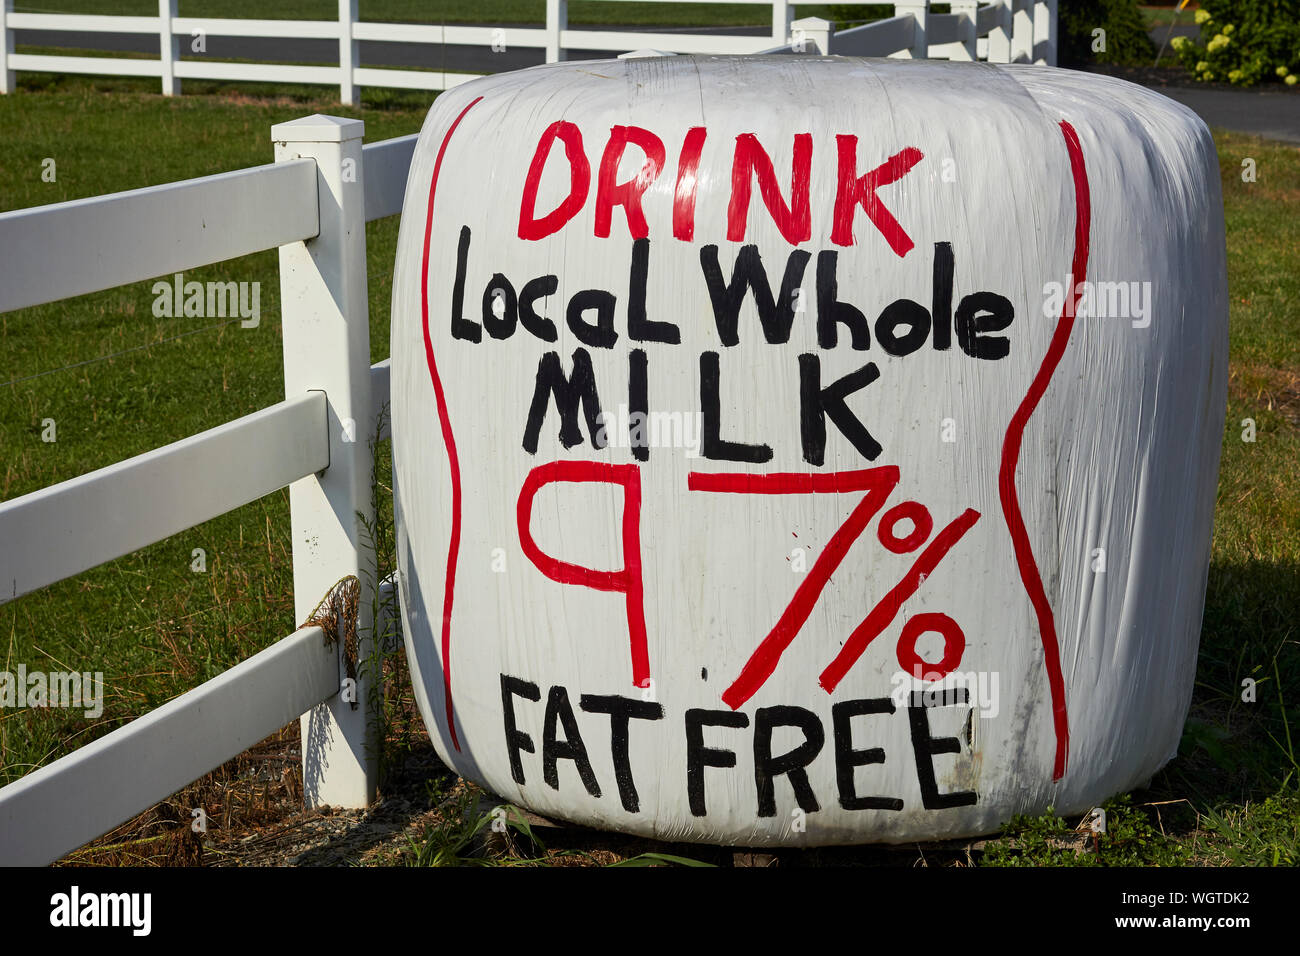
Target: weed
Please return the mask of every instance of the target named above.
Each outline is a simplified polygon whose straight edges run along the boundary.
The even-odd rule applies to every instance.
[[[1130,795],[1125,794],[1104,803],[1106,832],[1098,833],[1071,826],[1051,809],[1039,816],[1019,815],[1003,827],[1001,839],[986,844],[980,863],[985,866],[1122,866],[1177,865],[1188,862],[1189,848],[1160,832],[1151,807],[1134,804]]]

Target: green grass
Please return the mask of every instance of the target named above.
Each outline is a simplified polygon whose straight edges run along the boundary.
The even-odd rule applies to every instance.
[[[1299,731],[1300,647],[1300,490],[1295,482],[1300,455],[1300,215],[1300,156],[1295,149],[1238,136],[1219,137],[1227,228],[1231,326],[1230,391],[1197,688],[1185,749],[1187,756],[1166,770],[1166,792],[1211,801],[1231,795],[1263,800],[1276,787],[1298,793],[1300,772],[1290,740]],[[1241,182],[1242,161],[1254,158],[1259,172],[1256,183]],[[1258,681],[1256,703],[1242,701],[1242,680]],[[1243,421],[1256,422],[1256,441],[1243,442]]]
[[[1300,445],[1300,151],[1240,136],[1220,133],[1231,299],[1231,387],[1197,687],[1181,755],[1141,794],[1111,806],[1113,839],[1092,859],[1060,854],[1046,838],[1065,825],[1048,817],[1016,822],[986,856],[987,862],[1270,864],[1296,860],[1300,774],[1292,741],[1300,727],[1300,488],[1295,481]],[[103,670],[108,688],[105,713],[98,722],[57,710],[0,711],[0,783],[7,782],[215,675],[293,630],[287,494],[277,493],[196,529],[0,607],[0,668]],[[262,322],[256,330],[233,325],[193,334],[195,320],[154,318],[151,281],[0,316],[0,499],[8,499],[185,437],[278,401],[283,397],[277,260],[272,252],[188,272],[187,278],[262,282]],[[425,95],[366,90],[363,111],[345,109],[318,90],[187,81],[187,96],[165,100],[148,80],[25,77],[17,94],[0,98],[0,209],[13,209],[160,183],[270,162],[270,125],[314,112],[364,116],[369,141],[416,131],[428,106]],[[387,355],[389,301],[397,222],[394,217],[368,226],[372,361]],[[190,571],[193,548],[207,552],[207,572]],[[1242,160],[1255,159],[1257,182],[1241,182]],[[1240,699],[1244,678],[1258,681],[1255,703]],[[1241,420],[1256,421],[1256,442],[1241,442]],[[40,440],[45,418],[56,420],[57,442]],[[40,178],[46,156],[58,163],[55,183]]]
[[[771,26],[772,19],[770,5],[712,3],[640,2],[611,2],[607,0],[575,0],[568,5],[570,24],[583,25],[742,26]],[[545,22],[545,0],[478,0],[470,5],[461,0],[360,0],[358,13],[361,21],[382,22],[514,24],[539,24]],[[329,0],[285,0],[270,7],[254,0],[180,0],[179,15],[183,17],[325,20],[337,20],[337,4]],[[20,11],[112,15],[157,16],[156,0],[17,0],[15,9]],[[796,17],[820,16],[833,20],[867,20],[893,15],[892,4],[836,5],[798,6]]]
[[[1140,6],[1139,9],[1148,27],[1162,26],[1166,27],[1171,23],[1183,25],[1194,25],[1196,10],[1192,7],[1179,11],[1171,7]]]

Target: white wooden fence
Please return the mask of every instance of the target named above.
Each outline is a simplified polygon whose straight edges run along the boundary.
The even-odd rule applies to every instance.
[[[733,2],[772,7],[772,32],[764,36],[574,29],[568,25],[567,0],[546,0],[546,24],[535,28],[358,22],[356,0],[339,0],[339,18],[330,21],[256,20],[179,17],[177,0],[160,0],[157,17],[101,16],[12,12],[13,0],[0,0],[0,94],[13,91],[16,71],[159,77],[164,95],[180,94],[183,78],[339,86],[342,104],[356,104],[362,86],[442,91],[475,78],[475,74],[359,66],[358,41],[443,44],[544,50],[547,63],[565,59],[570,50],[625,50],[642,48],[674,53],[751,54],[792,47],[803,53],[806,43],[822,53],[1056,64],[1057,46],[1057,0],[951,0],[949,14],[933,14],[929,0],[895,2],[895,17],[835,33],[824,20],[793,21],[795,8],[814,0],[737,0]],[[336,39],[339,64],[314,66],[226,62],[181,56],[199,36],[215,36]],[[159,59],[14,54],[14,30],[156,34],[160,40]]]
[[[286,401],[115,465],[0,503],[0,601],[13,599],[185,530],[283,487],[290,488],[296,620],[305,621],[334,584],[351,573],[366,586],[375,572],[363,548],[362,521],[373,519],[371,505],[373,412],[388,400],[388,362],[370,367],[365,222],[399,213],[416,135],[362,147],[362,121],[316,116],[272,127],[275,164],[161,186],[0,214],[0,313],[279,247]],[[305,799],[308,805],[366,806],[376,793],[376,751],[363,670],[354,709],[341,698],[343,642],[328,647],[321,627],[306,627],[169,703],[0,790],[0,864],[45,864],[118,825],[301,716]],[[370,653],[372,595],[363,591],[358,607],[359,658]]]

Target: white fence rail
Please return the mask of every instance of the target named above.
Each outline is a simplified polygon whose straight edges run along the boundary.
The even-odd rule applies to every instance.
[[[339,17],[331,21],[260,20],[178,17],[176,0],[160,0],[158,17],[13,13],[13,0],[0,0],[0,93],[13,91],[16,70],[159,77],[163,94],[180,94],[183,78],[338,85],[342,104],[356,104],[362,86],[431,90],[449,89],[480,74],[359,66],[359,41],[475,46],[486,49],[531,48],[545,51],[546,63],[565,59],[568,51],[653,49],[667,53],[755,54],[794,47],[793,52],[803,52],[1055,64],[1057,52],[1057,0],[952,0],[949,14],[932,14],[929,0],[895,2],[895,17],[835,33],[825,21],[793,20],[796,7],[815,0],[737,0],[747,4],[772,7],[772,31],[765,35],[572,29],[568,24],[567,0],[546,0],[546,23],[538,28],[357,22],[356,0],[339,0]],[[338,40],[338,64],[312,66],[227,62],[183,56],[197,38],[219,36]],[[159,36],[160,54],[158,59],[14,54],[14,30],[133,33]]]
[[[340,674],[336,651],[327,647],[320,627],[304,628],[191,691],[0,790],[0,866],[44,865],[92,840],[262,740],[322,700],[338,692]]]
[[[325,393],[316,391],[305,394],[167,446],[0,504],[0,539],[8,545],[0,554],[0,580],[5,600],[11,600],[177,534],[330,467]]]
[[[0,312],[76,296],[277,247],[316,235],[315,163],[305,160],[215,175],[187,181],[0,214],[0,247],[5,250],[4,284],[0,284]]]
[[[362,660],[369,651],[372,572],[362,557],[360,514],[370,518],[371,442],[375,410],[388,402],[389,362],[370,366],[364,222],[399,213],[415,135],[361,147],[362,121],[318,116],[273,127],[277,163],[231,173],[0,215],[0,245],[14,253],[0,259],[0,312],[56,300],[279,246],[286,400],[271,407],[109,467],[0,503],[0,603],[183,531],[287,485],[290,493],[297,621],[304,621],[339,578],[354,573],[363,584],[358,624]],[[374,797],[376,756],[364,682],[355,688],[358,709],[341,699],[343,647],[327,647],[320,627],[304,628],[154,711],[0,790],[0,865],[45,864],[101,835],[301,716],[305,802],[363,807]]]

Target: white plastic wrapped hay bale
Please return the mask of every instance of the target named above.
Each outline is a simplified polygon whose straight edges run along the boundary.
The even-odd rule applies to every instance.
[[[904,841],[992,832],[1015,812],[1078,812],[1149,777],[1175,753],[1193,684],[1225,406],[1227,322],[1224,234],[1215,148],[1202,122],[1177,103],[1121,81],[1045,68],[809,57],[670,57],[559,64],[474,81],[438,97],[416,147],[401,230],[393,299],[393,431],[402,605],[416,695],[439,754],[460,773],[543,815],[668,839],[758,846]]]

